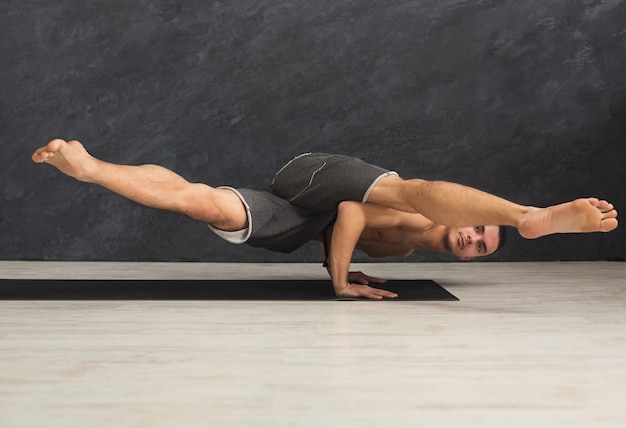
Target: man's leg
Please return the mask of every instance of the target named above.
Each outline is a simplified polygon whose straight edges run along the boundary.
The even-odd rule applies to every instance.
[[[78,141],[66,142],[57,138],[36,151],[32,157],[33,161],[40,163],[45,162],[54,166],[67,175],[82,181],[97,184],[135,202],[152,208],[173,211],[210,224],[220,229],[230,231],[239,230],[247,226],[247,217],[245,208],[240,200],[232,191],[225,189],[217,189],[201,183],[191,183],[172,171],[157,165],[145,165],[135,166],[111,164],[92,157]]]
[[[521,235],[530,239],[554,233],[607,232],[617,228],[617,213],[612,204],[593,198],[579,199],[566,203],[546,208],[539,208],[519,205],[496,196],[465,186],[448,182],[419,180],[404,180],[398,177],[389,176],[380,180],[370,193],[367,202],[375,203],[404,211],[420,213],[434,222],[453,227],[496,224],[516,227]]]

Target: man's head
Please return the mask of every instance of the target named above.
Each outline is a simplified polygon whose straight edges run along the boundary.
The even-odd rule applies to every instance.
[[[477,257],[485,256],[493,254],[504,245],[506,238],[506,228],[502,226],[491,226],[461,227],[463,228],[448,228],[446,238],[445,244],[449,252],[457,256],[463,260],[472,260]]]

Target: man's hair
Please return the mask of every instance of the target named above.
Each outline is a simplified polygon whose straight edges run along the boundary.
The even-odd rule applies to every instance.
[[[497,252],[506,245],[507,237],[507,228],[504,226],[500,225],[499,228],[499,243],[496,249],[491,255],[495,254]]]

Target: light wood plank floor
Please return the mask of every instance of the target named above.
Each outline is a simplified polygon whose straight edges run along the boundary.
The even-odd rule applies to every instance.
[[[462,300],[455,302],[273,302],[215,301],[0,301],[0,427],[376,427],[625,427],[626,419],[626,262],[570,262],[566,263],[516,263],[359,264],[353,267],[369,274],[401,279],[434,279]],[[49,262],[0,262],[0,278],[123,278],[196,279],[213,278],[246,279],[324,278],[325,272],[318,264],[92,263]]]

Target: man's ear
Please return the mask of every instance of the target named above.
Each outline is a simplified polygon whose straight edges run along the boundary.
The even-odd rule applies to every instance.
[[[471,261],[475,259],[475,257],[460,257],[461,260],[466,261]]]

